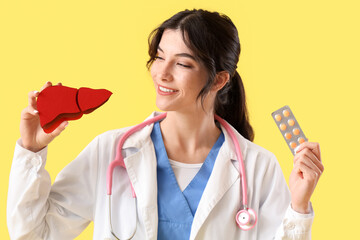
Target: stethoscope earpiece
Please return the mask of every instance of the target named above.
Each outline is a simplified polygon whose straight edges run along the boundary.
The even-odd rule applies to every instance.
[[[244,209],[238,212],[236,216],[236,220],[237,224],[241,229],[246,231],[251,229],[255,226],[257,221],[257,217],[255,212],[253,209],[247,208],[249,209]]]

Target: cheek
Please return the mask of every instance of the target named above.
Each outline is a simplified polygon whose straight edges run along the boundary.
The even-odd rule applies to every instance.
[[[192,88],[198,90],[202,89],[205,86],[207,78],[206,80],[203,75],[199,73],[197,73],[189,76],[187,76],[188,81],[186,81],[187,85]]]
[[[154,82],[155,78],[154,79],[155,76],[155,72],[152,66],[151,68],[150,73],[153,80]]]
[[[157,66],[156,62],[154,62],[151,67],[150,70],[151,75],[154,81],[155,76],[156,78],[157,72]]]

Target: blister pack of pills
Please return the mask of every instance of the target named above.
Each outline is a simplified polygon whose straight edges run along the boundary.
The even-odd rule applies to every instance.
[[[289,106],[285,106],[275,111],[271,114],[275,122],[281,133],[292,153],[295,155],[294,149],[302,143],[309,140],[305,137],[305,136],[299,124],[291,110]]]

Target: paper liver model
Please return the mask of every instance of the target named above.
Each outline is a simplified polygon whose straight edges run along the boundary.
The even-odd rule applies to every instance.
[[[50,133],[56,129],[63,121],[76,120],[80,118],[85,114],[89,114],[106,102],[113,93],[105,89],[93,89],[84,87],[79,89],[63,86],[50,86],[41,91],[37,99],[37,108],[39,112],[41,126],[46,133]]]

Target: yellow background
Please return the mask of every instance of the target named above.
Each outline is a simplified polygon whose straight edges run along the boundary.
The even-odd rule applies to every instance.
[[[325,171],[312,198],[316,216],[313,225],[313,239],[352,239],[358,235],[359,197],[358,181],[360,162],[358,154],[360,133],[359,95],[359,66],[360,46],[359,28],[360,18],[358,1],[305,0],[301,1],[285,0],[232,0],[137,1],[1,1],[0,2],[0,55],[1,111],[0,226],[0,239],[9,239],[6,224],[6,200],[8,188],[8,179],[15,143],[19,136],[20,111],[27,105],[27,95],[29,91],[39,89],[46,81],[61,82],[65,85],[75,87],[107,88],[115,93],[103,107],[77,121],[71,122],[65,132],[50,145],[47,167],[53,180],[59,171],[68,163],[97,135],[107,130],[132,125],[140,122],[156,109],[151,78],[145,67],[147,59],[147,35],[160,23],[177,12],[186,8],[202,8],[227,14],[237,26],[242,46],[242,53],[238,68],[245,84],[252,125],[256,132],[255,142],[276,154],[287,180],[292,167],[292,156],[271,117],[271,112],[287,104],[291,107],[307,137],[312,141],[320,141]],[[92,225],[77,239],[92,239]]]

